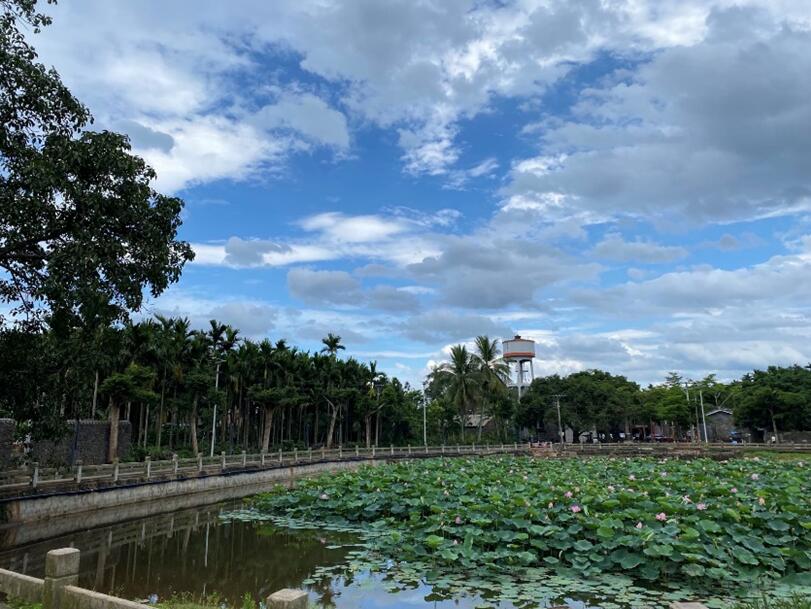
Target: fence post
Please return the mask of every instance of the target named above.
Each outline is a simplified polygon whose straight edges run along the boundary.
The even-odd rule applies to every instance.
[[[429,453],[429,449],[427,443],[424,448],[424,451],[426,455]]]
[[[517,443],[514,443],[514,450],[517,450],[518,446]]]
[[[312,447],[308,447],[308,458],[309,462],[312,462]]]
[[[408,455],[411,455],[412,453],[412,449],[410,443],[408,446]]]
[[[390,446],[390,455],[394,456],[394,447],[392,443]]]
[[[202,472],[203,470],[203,458],[202,453],[198,452],[197,457],[197,464],[198,472]]]
[[[263,449],[261,452],[260,459],[261,465],[263,468],[265,467],[266,455],[265,451]]]
[[[321,450],[321,459],[322,461],[325,460],[325,449],[322,445]]]
[[[226,455],[225,451],[221,451],[221,469],[223,472],[226,468]]]
[[[33,469],[32,474],[31,484],[32,488],[37,488],[39,481],[39,462],[33,462],[32,465]]]
[[[376,447],[374,444],[372,447],[372,451],[371,455],[374,460],[375,457]]]
[[[242,460],[242,466],[245,467],[247,462],[247,457],[246,452],[244,449],[242,452],[241,450]]]
[[[179,464],[178,460],[178,456],[175,452],[172,456],[173,472],[173,476],[177,476]]]
[[[457,444],[456,447],[456,451],[457,453],[461,453],[461,449],[459,444]]]
[[[114,467],[113,468],[113,482],[116,483],[118,482],[120,474],[120,467],[118,459],[116,458],[113,462]]]
[[[355,456],[358,457],[359,455],[359,448],[356,444],[355,449]]]
[[[75,480],[77,484],[81,483],[82,479],[82,461],[77,459],[76,464]]]
[[[445,448],[444,444],[442,445],[441,446],[441,454],[444,455],[445,453]]]
[[[298,461],[298,451],[297,447],[294,447],[294,463],[297,463]]]
[[[476,451],[476,446],[474,442],[472,445],[472,452],[475,453]]]
[[[151,457],[147,456],[146,458],[145,456],[145,476],[146,480],[149,480],[151,476]]]
[[[63,592],[65,586],[78,584],[80,551],[75,548],[62,548],[49,551],[46,555],[45,574],[43,589],[43,609],[59,609],[63,602]]]
[[[339,460],[343,458],[342,451],[342,445],[339,445],[338,449],[339,453]]]
[[[283,450],[281,447],[279,450],[279,464],[282,465],[283,463]]]

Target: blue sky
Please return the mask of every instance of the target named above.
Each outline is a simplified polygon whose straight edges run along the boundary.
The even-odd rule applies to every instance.
[[[538,341],[536,371],[566,373],[596,366],[645,383],[659,381],[671,369],[695,378],[712,371],[727,379],[753,367],[811,361],[809,302],[811,295],[811,4],[789,0],[578,1],[348,1],[134,2],[98,1],[63,3],[52,9],[55,23],[35,39],[43,61],[53,65],[96,116],[96,127],[124,131],[158,173],[156,188],[182,197],[187,203],[181,237],[192,243],[197,256],[178,284],[148,304],[146,311],[187,316],[201,327],[212,317],[239,326],[245,336],[282,338],[313,350],[330,330],[343,336],[349,356],[378,360],[383,369],[417,385],[451,345],[481,334],[503,337],[518,333]]]

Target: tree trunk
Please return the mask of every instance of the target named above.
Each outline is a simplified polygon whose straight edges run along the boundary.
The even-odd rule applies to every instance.
[[[165,375],[164,380],[161,387],[161,391],[159,411],[156,422],[156,445],[159,450],[161,446],[162,428],[164,409],[165,385]]]
[[[775,442],[775,443],[779,443],[779,436],[773,409],[770,409],[770,415],[772,423]]]
[[[195,393],[190,420],[190,431],[192,452],[196,456],[199,451],[198,445],[197,430],[198,397]]]
[[[327,400],[330,406],[332,412],[328,430],[326,440],[326,448],[330,449],[332,445],[334,430],[338,415],[339,411],[339,407],[335,405],[331,402]]]
[[[91,418],[95,420],[96,412],[97,402],[99,382],[99,373],[97,369],[95,372],[95,376],[93,393],[91,414]]]
[[[113,460],[117,458],[118,454],[119,416],[119,406],[111,399],[109,403],[109,430],[108,453],[107,458],[108,462],[113,462]]]
[[[264,412],[264,421],[262,441],[262,452],[268,452],[269,448],[272,428],[273,408],[266,406]]]

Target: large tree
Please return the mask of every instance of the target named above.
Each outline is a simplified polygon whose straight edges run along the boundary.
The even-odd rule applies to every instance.
[[[51,20],[36,10],[36,0],[0,0],[0,234],[0,302],[12,305],[14,321],[40,324],[51,311],[68,310],[80,315],[90,306],[96,312],[100,299],[111,304],[110,315],[120,318],[141,306],[146,288],[155,296],[178,278],[185,262],[194,258],[190,245],[177,239],[182,200],[158,194],[150,185],[156,174],[141,158],[132,154],[128,137],[107,131],[90,131],[91,114],[62,83],[57,73],[38,62],[36,53],[23,34],[24,29],[36,33]]]

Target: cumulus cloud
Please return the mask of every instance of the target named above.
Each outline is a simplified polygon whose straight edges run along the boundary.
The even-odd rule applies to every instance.
[[[426,343],[453,342],[468,340],[478,335],[485,334],[493,336],[511,336],[511,329],[505,324],[496,322],[486,316],[469,314],[460,314],[451,310],[440,309],[413,316],[395,325],[394,328],[410,339]]]
[[[326,304],[358,304],[361,299],[361,284],[347,272],[342,271],[315,270],[304,268],[294,268],[287,273],[287,284],[291,294],[295,297],[309,303]]]
[[[563,206],[544,205],[549,212],[563,216],[580,211],[606,217],[636,216],[663,222],[678,219],[699,222],[731,221],[781,215],[811,208],[811,184],[808,161],[811,155],[811,84],[802,75],[811,71],[811,31],[805,26],[785,22],[762,10],[742,7],[713,11],[706,17],[706,36],[698,43],[665,49],[614,84],[585,91],[571,121],[549,121],[541,133],[545,155],[515,165],[506,199],[541,201],[552,192],[562,196]]]
[[[592,254],[598,257],[614,261],[627,262],[661,263],[674,261],[686,257],[689,253],[684,247],[662,245],[654,242],[637,239],[633,241],[627,241],[618,233],[608,233],[592,250]]]

